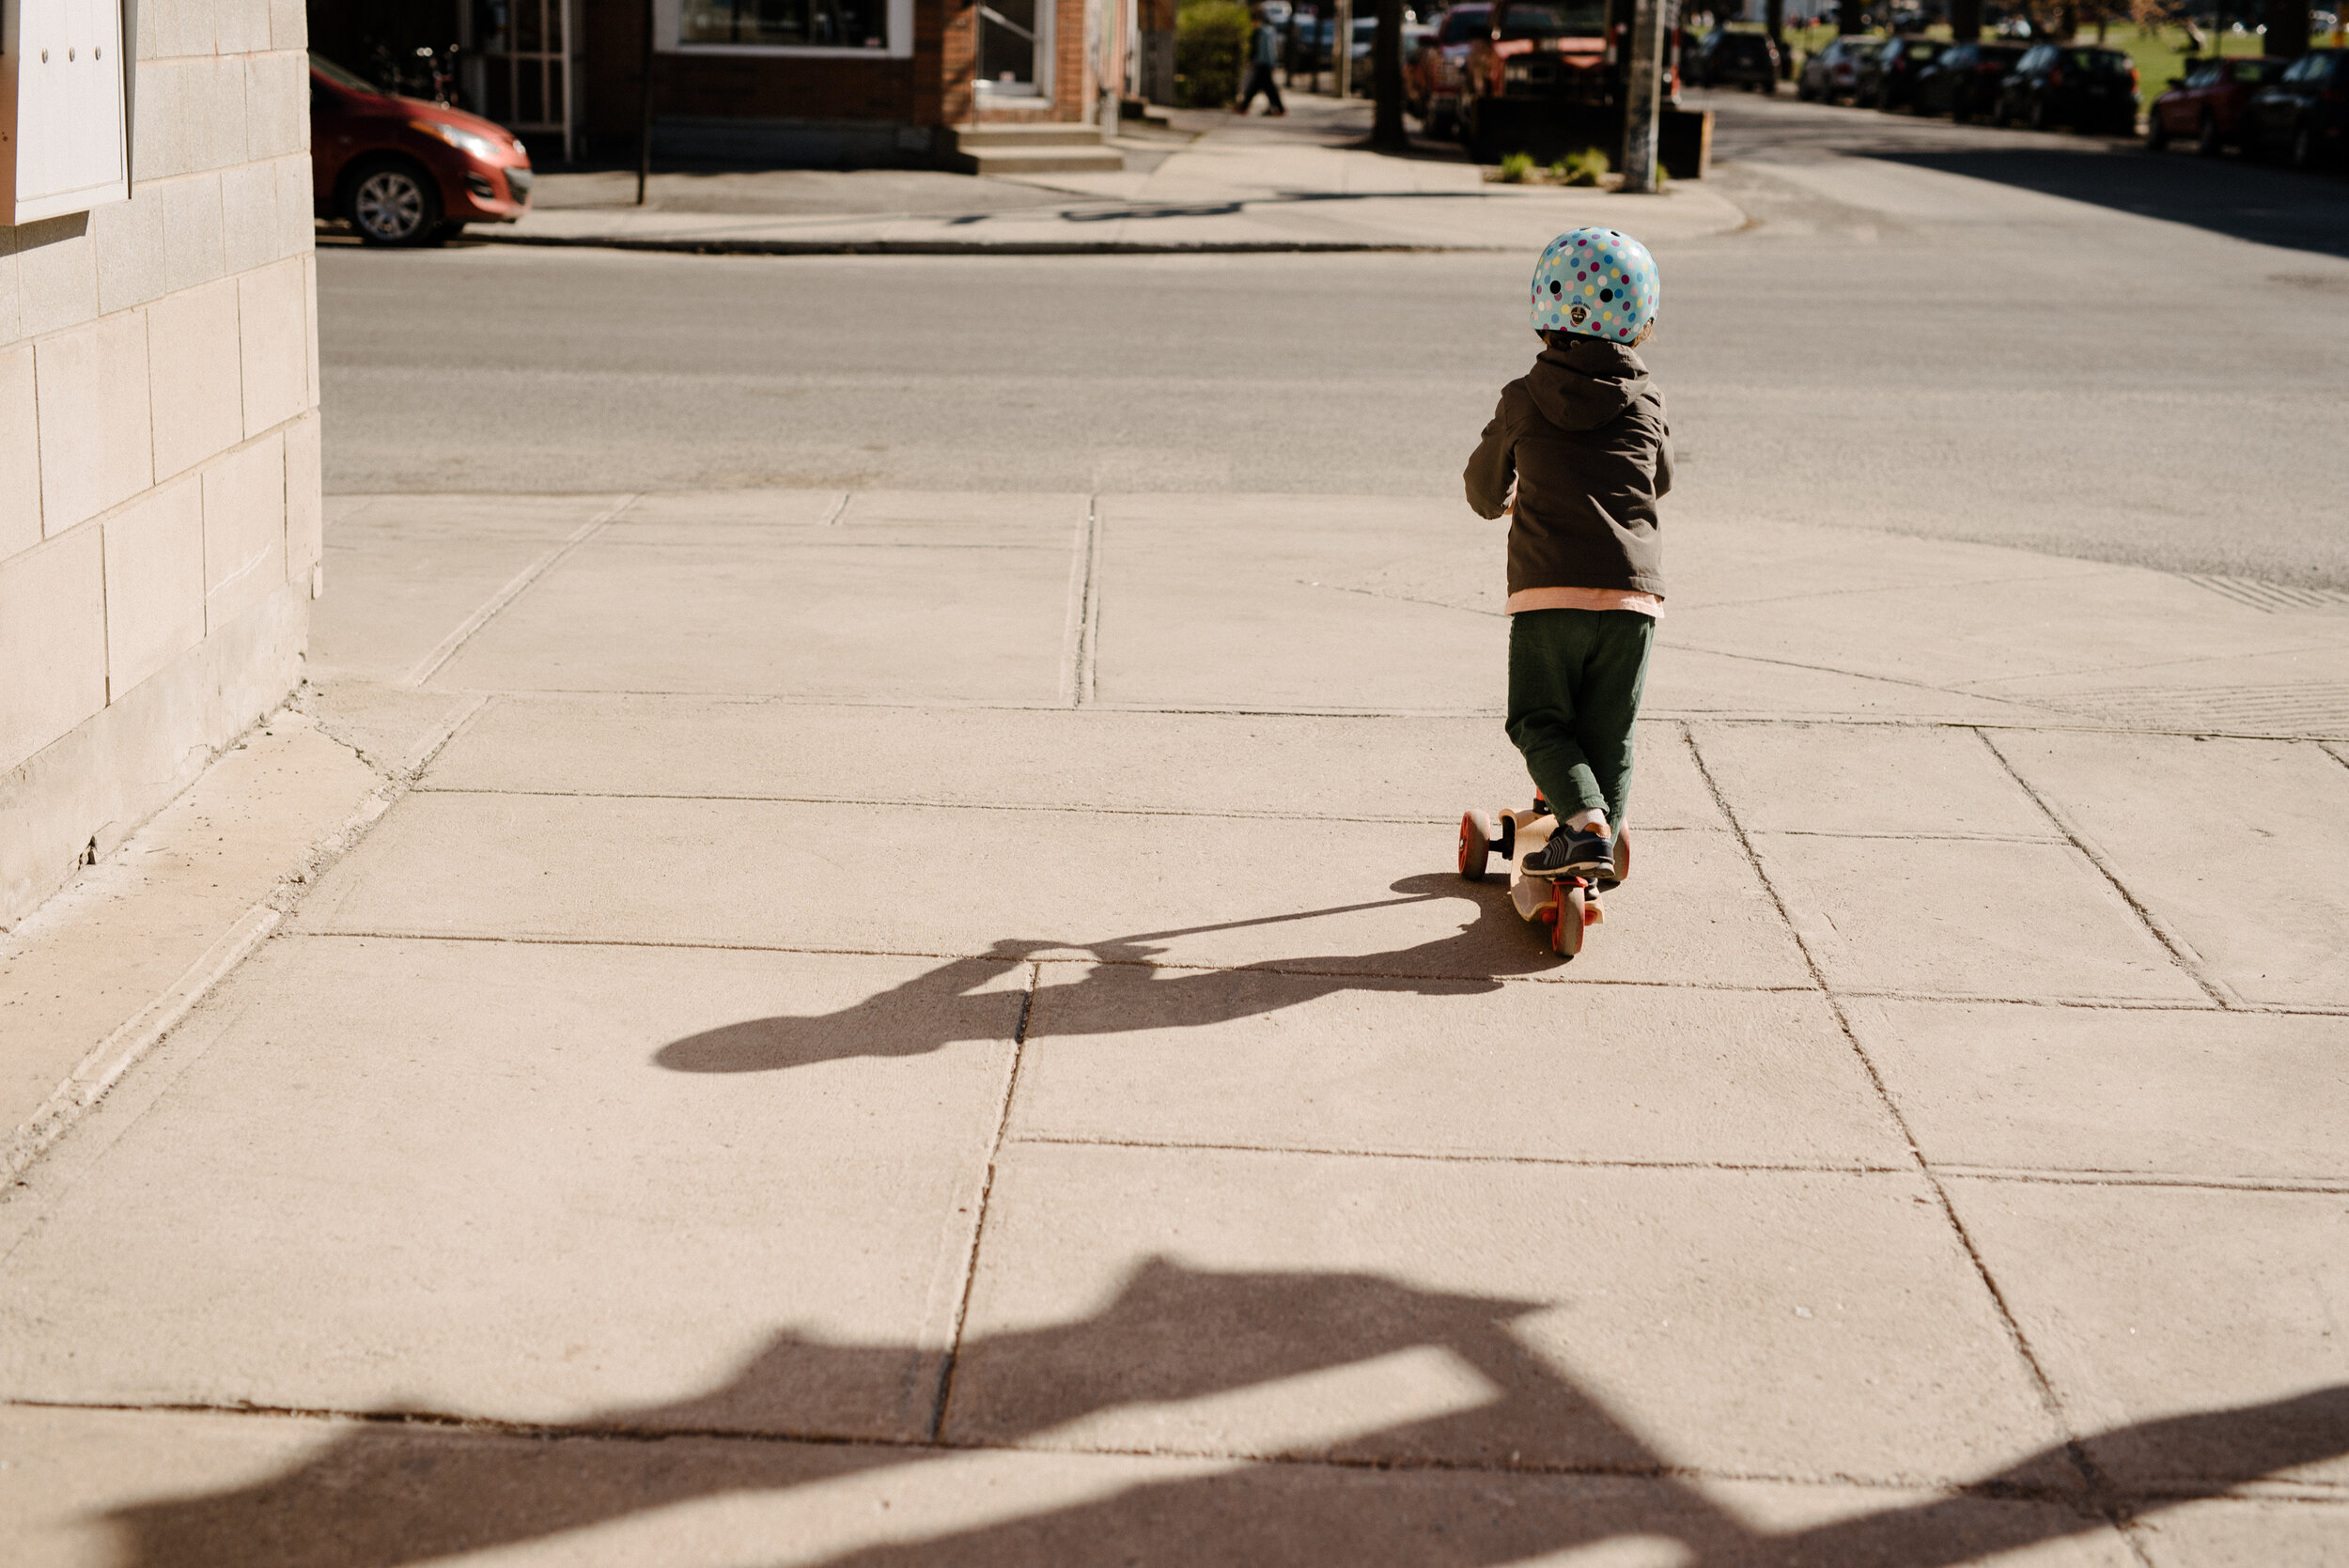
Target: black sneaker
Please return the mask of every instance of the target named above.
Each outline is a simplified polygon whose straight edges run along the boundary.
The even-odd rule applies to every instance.
[[[1607,833],[1559,827],[1541,848],[1527,857],[1521,864],[1525,875],[1550,877],[1612,877],[1614,867],[1612,840]]]

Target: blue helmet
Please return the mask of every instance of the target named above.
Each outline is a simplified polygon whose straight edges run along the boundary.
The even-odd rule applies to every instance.
[[[1638,340],[1658,313],[1661,287],[1654,258],[1641,242],[1610,228],[1581,227],[1558,236],[1544,249],[1532,283],[1532,324],[1536,332],[1558,331],[1627,345]]]

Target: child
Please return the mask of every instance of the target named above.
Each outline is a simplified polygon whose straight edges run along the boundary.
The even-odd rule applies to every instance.
[[[1506,732],[1524,756],[1542,802],[1562,820],[1547,845],[1522,862],[1527,875],[1615,880],[1615,836],[1622,831],[1632,772],[1632,731],[1663,591],[1657,501],[1671,489],[1672,457],[1664,406],[1634,349],[1653,331],[1660,301],[1657,270],[1642,244],[1611,229],[1585,227],[1560,236],[1544,250],[1532,280],[1531,324],[1546,344],[1528,375],[1508,384],[1464,474],[1469,504],[1483,518],[1510,513],[1507,611],[1511,617]]]

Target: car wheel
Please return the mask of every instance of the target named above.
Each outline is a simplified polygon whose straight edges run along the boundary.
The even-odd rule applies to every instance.
[[[2201,116],[2198,130],[2196,148],[2199,155],[2205,158],[2216,158],[2223,151],[2223,141],[2214,114],[2205,111]]]
[[[442,205],[435,183],[420,166],[401,158],[363,166],[347,186],[343,213],[364,242],[390,246],[412,246],[429,241],[442,224]]]
[[[1797,95],[1798,101],[1808,102],[1812,101],[1814,96],[1811,88],[1806,85],[1797,83]]]
[[[2312,130],[2304,124],[2297,130],[2292,144],[2290,156],[2292,166],[2296,169],[2305,170],[2311,168],[2317,161],[2316,147]]]
[[[2163,117],[2157,110],[2149,115],[2145,137],[2145,144],[2149,151],[2158,153],[2167,151],[2170,142],[2169,131]]]
[[[2046,100],[2041,98],[2033,101],[2030,109],[2029,121],[2031,129],[2044,132],[2051,128]]]

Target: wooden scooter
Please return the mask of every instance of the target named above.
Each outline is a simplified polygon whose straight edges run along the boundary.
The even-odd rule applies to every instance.
[[[1510,904],[1522,920],[1548,926],[1551,949],[1569,960],[1581,951],[1588,929],[1605,919],[1597,884],[1589,878],[1529,876],[1523,869],[1524,860],[1543,847],[1559,824],[1539,800],[1533,808],[1522,811],[1468,811],[1461,819],[1457,862],[1460,875],[1470,881],[1484,879],[1489,860],[1496,855],[1510,866]],[[1615,838],[1615,883],[1626,878],[1629,866],[1628,830],[1620,830]]]

